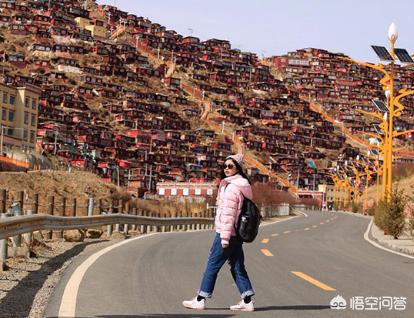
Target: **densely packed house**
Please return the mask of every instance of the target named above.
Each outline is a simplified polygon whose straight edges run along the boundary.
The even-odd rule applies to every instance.
[[[369,107],[369,99],[379,97],[380,89],[368,71],[341,60],[341,55],[314,49],[299,50],[282,57],[272,58],[270,65],[259,60],[256,54],[233,49],[229,41],[217,39],[202,40],[193,36],[184,36],[157,23],[110,5],[98,5],[93,1],[62,0],[0,1],[0,59],[2,67],[1,80],[4,85],[17,87],[29,84],[40,88],[37,124],[37,150],[46,155],[55,155],[66,164],[90,170],[107,180],[126,187],[132,192],[140,195],[148,190],[154,191],[160,182],[210,182],[219,176],[221,163],[225,157],[235,151],[236,142],[241,142],[243,149],[254,155],[271,170],[281,175],[301,188],[313,189],[329,180],[326,173],[331,161],[350,149],[357,150],[346,143],[346,138],[332,124],[310,108],[309,99],[319,99],[327,110],[336,114],[339,120],[349,123],[354,130],[369,130],[367,123],[351,107],[355,102],[361,107]],[[266,182],[269,176],[251,166],[248,172],[253,181]],[[403,69],[398,69],[401,79],[408,83],[414,77]],[[410,127],[411,123],[401,120],[400,126]]]

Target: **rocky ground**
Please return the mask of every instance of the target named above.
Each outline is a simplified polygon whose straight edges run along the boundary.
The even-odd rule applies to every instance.
[[[82,253],[98,250],[109,244],[119,241],[122,237],[119,235],[109,240],[104,237],[97,239],[86,239],[82,242],[68,242],[63,239],[46,241],[39,239],[34,239],[30,254],[30,258],[17,257],[7,259],[7,265],[8,269],[0,273],[0,318],[38,318],[43,317],[43,312],[48,300],[60,278],[67,267],[76,256]]]

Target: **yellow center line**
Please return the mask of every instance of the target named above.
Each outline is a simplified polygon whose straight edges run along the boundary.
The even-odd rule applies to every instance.
[[[280,235],[277,233],[271,234],[272,237],[275,237]]]
[[[269,241],[269,239],[267,238],[265,240],[264,238],[261,242],[264,244],[267,244]]]
[[[308,227],[303,230],[307,231],[311,229],[310,228]]]
[[[284,234],[288,234],[292,232],[288,230],[283,232]]]
[[[291,273],[316,286],[326,291],[335,291],[335,289],[321,282],[302,272],[291,271]]]
[[[261,249],[261,252],[266,256],[271,257],[274,255],[267,249]]]

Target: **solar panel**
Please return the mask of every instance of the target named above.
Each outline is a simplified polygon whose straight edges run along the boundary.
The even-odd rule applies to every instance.
[[[392,61],[393,59],[392,57],[386,48],[382,46],[377,46],[371,45],[371,46],[377,55],[380,59],[380,60],[387,61]]]
[[[389,111],[387,106],[383,101],[379,100],[375,100],[373,99],[372,101],[374,105],[380,112],[384,112],[384,113]]]
[[[395,54],[401,62],[406,63],[414,63],[414,61],[413,60],[409,54],[406,49],[397,48],[393,50]]]
[[[379,153],[376,149],[372,149],[370,150],[373,155],[378,156],[379,154]]]
[[[373,126],[376,132],[377,133],[382,135],[383,133],[383,132],[379,125],[377,124],[373,124]]]

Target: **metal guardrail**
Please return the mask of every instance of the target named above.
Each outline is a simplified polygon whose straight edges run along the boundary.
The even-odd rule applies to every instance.
[[[46,215],[30,215],[4,218],[0,220],[0,239],[4,239],[26,233],[42,230],[60,230],[81,229],[114,224],[126,224],[150,226],[191,226],[196,226],[200,229],[201,225],[205,225],[204,229],[209,225],[213,225],[213,219],[209,218],[190,218],[186,217],[180,218],[159,218],[139,216],[124,214],[113,214],[78,217],[66,217]]]

